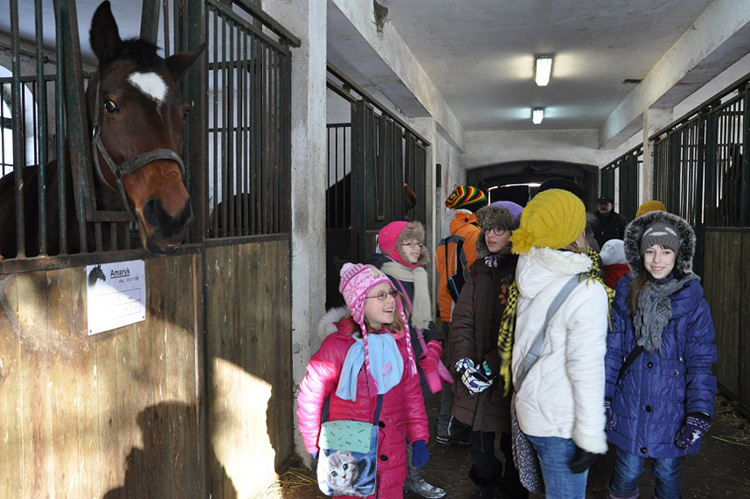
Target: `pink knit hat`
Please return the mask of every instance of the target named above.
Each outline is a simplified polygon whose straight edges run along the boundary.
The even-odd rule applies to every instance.
[[[367,340],[367,332],[364,315],[365,301],[368,291],[384,282],[392,284],[387,275],[372,265],[345,263],[340,272],[341,279],[339,289],[344,298],[353,320],[359,325],[363,335],[366,367],[369,373],[369,352]],[[416,366],[410,340],[407,337],[406,345],[407,349],[407,367],[412,375],[416,373]],[[409,335],[408,324],[401,300],[395,299],[396,309],[401,316],[406,330],[406,334]],[[368,382],[375,383],[371,376],[368,376]]]
[[[378,285],[385,282],[392,283],[387,275],[375,267],[371,265],[345,263],[342,268],[340,274],[341,279],[339,289],[345,300],[354,321],[362,327],[362,331],[366,332],[364,325],[364,312],[365,298],[369,290]]]

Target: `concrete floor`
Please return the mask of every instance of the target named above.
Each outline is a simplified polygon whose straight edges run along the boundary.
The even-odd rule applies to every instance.
[[[683,485],[683,498],[750,498],[750,423],[736,411],[730,402],[720,395],[717,399],[715,418],[711,430],[706,436],[700,454],[683,459],[681,466]],[[460,499],[469,498],[476,486],[467,478],[470,465],[470,449],[446,447],[431,441],[428,447],[432,456],[423,471],[423,475],[428,481],[445,489],[448,493],[447,497]],[[605,486],[613,467],[613,457],[611,451],[593,465],[588,481],[587,498],[605,498]],[[275,496],[295,499],[324,498],[313,484]],[[650,497],[653,486],[653,479],[647,462],[646,469],[639,482],[642,498]],[[439,407],[439,398],[433,398],[428,404],[431,435],[434,435],[436,418]],[[314,473],[304,469],[295,470],[314,478]],[[410,499],[416,497],[406,495]]]

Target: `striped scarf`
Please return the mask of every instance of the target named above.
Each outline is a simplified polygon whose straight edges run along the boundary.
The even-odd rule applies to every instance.
[[[511,378],[512,352],[516,319],[516,313],[518,294],[518,289],[515,281],[511,286],[508,292],[507,301],[503,314],[498,334],[498,348],[500,356],[500,366],[499,375],[504,379],[504,395],[507,396],[510,390]],[[615,294],[614,290],[606,286],[603,281],[603,273],[601,269],[599,256],[597,252],[591,248],[588,248],[587,255],[590,259],[592,263],[590,270],[585,274],[587,281],[595,280],[601,283],[607,293],[609,302],[608,315]],[[611,316],[609,318],[611,327]]]

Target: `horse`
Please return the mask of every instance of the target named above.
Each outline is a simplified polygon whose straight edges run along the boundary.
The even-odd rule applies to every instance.
[[[91,47],[98,60],[98,66],[86,89],[87,114],[90,126],[97,210],[106,211],[126,211],[136,224],[143,247],[154,253],[168,253],[177,249],[184,240],[192,215],[190,198],[184,183],[185,172],[182,159],[184,118],[191,105],[180,91],[176,83],[197,59],[205,48],[205,44],[192,51],[176,53],[165,59],[158,55],[156,45],[144,39],[121,39],[109,1],[103,1],[92,16],[89,36]],[[45,185],[47,212],[39,214],[40,167],[24,167],[22,174],[24,206],[16,206],[14,174],[0,178],[0,240],[0,255],[5,258],[93,251],[93,224],[78,219],[70,202],[63,208],[67,213],[59,214],[58,167],[49,163]],[[23,209],[25,236],[23,255],[18,253],[16,234],[16,209]],[[82,166],[65,164],[65,199],[73,200],[72,169]],[[47,220],[47,239],[41,242],[38,229],[41,215]],[[86,224],[87,249],[79,244],[81,224]]]

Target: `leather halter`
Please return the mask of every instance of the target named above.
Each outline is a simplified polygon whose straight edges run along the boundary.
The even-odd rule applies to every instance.
[[[106,149],[101,139],[100,128],[99,108],[101,97],[100,74],[97,80],[94,120],[92,131],[92,144],[96,147],[92,154],[94,164],[97,174],[104,184],[112,188],[104,176],[99,161],[97,151],[101,154],[110,170],[116,179],[118,189],[127,212],[134,222],[139,222],[130,207],[122,180],[124,176],[134,172],[147,164],[157,160],[171,160],[176,162],[180,168],[184,180],[185,174],[184,163],[179,155],[170,149],[162,148],[156,149],[142,153],[120,164],[116,163]]]

